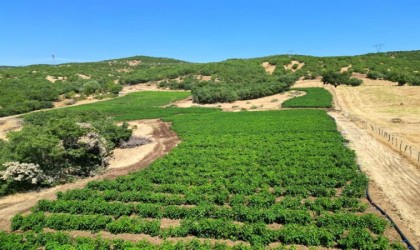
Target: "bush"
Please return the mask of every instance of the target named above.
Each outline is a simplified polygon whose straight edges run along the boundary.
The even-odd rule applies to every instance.
[[[119,144],[121,140],[126,141],[131,135],[131,131],[126,123],[121,126],[116,126],[113,121],[98,113],[88,112],[71,112],[62,110],[55,112],[40,112],[32,114],[26,117],[26,124],[21,131],[8,133],[8,141],[0,141],[0,163],[11,162],[6,164],[7,170],[2,172],[1,180],[2,180],[0,193],[6,194],[12,190],[33,188],[45,180],[51,181],[65,181],[72,176],[90,176],[95,169],[107,167],[111,149]]]
[[[327,71],[322,74],[322,82],[325,84],[330,84],[335,86],[336,87],[341,84],[354,86],[358,86],[362,84],[363,81],[359,79],[354,78],[350,78],[351,74],[347,72],[342,73],[338,73],[333,71]]]

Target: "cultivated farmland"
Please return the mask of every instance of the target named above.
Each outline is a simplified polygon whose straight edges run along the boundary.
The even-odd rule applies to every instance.
[[[192,236],[204,239],[215,239],[228,240],[234,244],[257,246],[267,246],[274,243],[332,247],[361,247],[366,246],[383,248],[389,245],[389,240],[383,234],[389,226],[387,221],[371,212],[363,198],[367,182],[366,176],[358,170],[352,151],[345,147],[343,138],[336,130],[334,123],[323,110],[290,110],[286,111],[192,114],[165,118],[170,121],[183,142],[167,156],[157,161],[145,170],[115,180],[90,182],[86,188],[57,193],[57,201],[40,201],[31,214],[13,217],[11,229],[26,231],[47,229],[62,230],[103,231],[115,234],[144,234],[161,239]]]
[[[89,64],[67,64],[50,69],[47,65],[41,67],[5,69],[0,72],[0,84],[22,88],[5,89],[0,115],[8,115],[52,106],[50,102],[59,99],[63,104],[71,100],[116,97],[118,90],[124,90],[120,97],[111,100],[44,112],[29,113],[15,120],[4,119],[3,126],[8,130],[20,130],[23,121],[23,131],[14,133],[0,141],[0,164],[13,160],[25,162],[19,151],[32,140],[18,139],[28,125],[47,132],[38,138],[57,136],[44,150],[55,157],[66,156],[61,173],[67,174],[82,147],[72,142],[71,152],[63,147],[63,142],[81,141],[50,127],[61,127],[65,130],[95,129],[92,124],[108,125],[99,128],[107,137],[118,131],[111,123],[149,124],[154,143],[135,165],[112,169],[87,181],[78,179],[66,187],[24,194],[15,202],[11,196],[0,201],[0,211],[8,211],[0,219],[0,226],[10,232],[0,232],[0,249],[127,249],[181,249],[316,248],[402,249],[406,246],[390,223],[365,199],[368,185],[373,199],[386,210],[415,244],[418,232],[417,219],[418,170],[395,152],[412,155],[412,148],[398,144],[396,148],[390,134],[408,137],[409,144],[416,146],[417,103],[415,86],[395,86],[405,84],[419,85],[418,65],[411,63],[418,58],[419,51],[370,54],[353,57],[318,58],[305,56],[277,56],[245,60],[235,59],[219,63],[195,64],[169,59],[140,57]],[[34,74],[48,93],[47,99],[22,87]],[[115,145],[125,144],[129,133],[123,139],[112,136],[108,138]],[[330,85],[321,85],[320,75],[330,77]],[[11,101],[14,95],[25,104],[23,108]],[[9,179],[1,179],[2,187],[12,186]],[[58,164],[48,160],[47,168],[52,169]],[[385,86],[373,86],[378,82],[386,82]],[[83,70],[85,65],[92,66],[89,72]],[[45,154],[31,154],[42,159]],[[169,88],[178,90],[172,92],[162,91]],[[293,90],[291,84],[300,78]],[[398,131],[403,128],[414,128],[409,131]],[[370,130],[375,121],[381,123]],[[391,122],[390,131],[383,130]],[[164,143],[166,134],[171,143]],[[341,86],[345,83],[358,86]]]

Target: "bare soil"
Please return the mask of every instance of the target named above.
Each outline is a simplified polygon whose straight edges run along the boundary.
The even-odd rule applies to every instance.
[[[155,143],[154,148],[139,161],[131,165],[121,166],[118,168],[113,168],[108,170],[104,174],[89,178],[81,179],[73,183],[69,183],[51,188],[35,191],[7,196],[0,199],[0,230],[10,231],[10,220],[15,214],[29,211],[31,207],[35,206],[40,199],[47,199],[52,200],[56,198],[56,193],[59,191],[64,191],[77,188],[83,188],[90,180],[113,179],[119,176],[126,175],[132,172],[140,170],[148,166],[150,163],[166,154],[180,142],[180,140],[174,132],[170,130],[170,124],[163,122],[160,120],[141,120],[139,125],[144,123],[152,127],[153,131],[151,136]],[[131,162],[127,162],[129,165]]]
[[[82,79],[87,80],[92,78],[90,76],[78,73],[77,76]]]
[[[237,112],[243,110],[255,111],[270,110],[277,110],[281,109],[281,104],[285,101],[291,98],[304,95],[307,93],[300,91],[292,90],[278,94],[250,100],[240,100],[229,103],[200,104],[194,103],[191,97],[186,99],[175,102],[171,104],[176,106],[185,108],[190,107],[201,107],[216,108],[220,108],[224,111]]]
[[[17,131],[21,130],[23,120],[14,116],[15,117],[0,118],[0,139],[6,139],[7,137],[7,133],[11,132],[12,131]]]
[[[152,140],[152,142],[148,144],[133,148],[124,148],[126,149],[117,148],[113,150],[113,157],[110,161],[109,169],[119,168],[123,168],[134,164],[140,161],[147,155],[151,153],[158,143],[153,139],[153,125],[155,122],[155,120],[139,120],[137,121],[132,121],[128,122],[130,126],[129,127],[133,129],[133,136],[145,137]]]
[[[351,63],[349,66],[343,67],[340,69],[340,73],[346,72],[352,67]]]
[[[294,60],[289,64],[288,65],[284,65],[284,68],[293,71],[291,72],[295,72],[295,71],[300,69],[306,64],[303,62],[301,62]],[[293,69],[293,65],[294,65],[296,64],[299,66],[295,69]]]
[[[127,62],[130,67],[134,67],[139,65],[140,63],[141,65],[141,60],[132,60]]]
[[[272,75],[276,68],[276,65],[271,64],[268,62],[264,62],[260,65],[263,67],[267,74],[268,74]]]
[[[65,80],[68,78],[66,77],[60,77],[62,76],[56,77],[48,75],[45,79],[51,82],[51,83],[55,83],[57,81],[61,80]]]

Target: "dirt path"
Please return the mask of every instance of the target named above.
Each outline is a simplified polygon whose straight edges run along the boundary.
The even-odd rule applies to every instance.
[[[142,123],[149,125],[153,128],[152,137],[156,144],[152,151],[142,159],[136,163],[125,167],[110,169],[102,175],[97,176],[76,181],[75,183],[70,183],[43,190],[7,196],[0,199],[0,230],[10,231],[10,220],[16,213],[28,211],[32,207],[41,199],[55,199],[57,191],[65,191],[70,189],[81,188],[85,186],[90,181],[104,179],[113,179],[119,176],[126,175],[130,173],[147,167],[150,163],[166,154],[180,142],[180,140],[174,132],[170,130],[170,124],[154,119],[152,120],[142,120]]]
[[[370,183],[372,200],[386,210],[401,228],[413,244],[417,246],[420,242],[420,171],[413,165],[404,158],[385,145],[374,139],[366,130],[362,129],[339,112],[328,112],[334,118],[343,136],[350,141],[349,147],[355,151],[357,155],[357,162],[361,167],[362,171],[366,173],[374,183],[374,189]],[[409,227],[410,231],[405,229]]]

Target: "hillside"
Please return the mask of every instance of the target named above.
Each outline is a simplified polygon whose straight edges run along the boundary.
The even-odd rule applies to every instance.
[[[237,100],[244,100],[266,96],[286,91],[298,78],[313,79],[320,76],[325,72],[336,72],[345,71],[349,74],[358,73],[373,79],[386,79],[403,84],[420,85],[420,51],[406,51],[369,54],[357,56],[319,57],[296,55],[281,55],[247,59],[230,59],[222,62],[206,63],[191,63],[169,58],[159,58],[140,56],[89,63],[71,63],[56,65],[33,65],[21,67],[0,67],[0,117],[41,109],[53,107],[55,101],[64,100],[65,105],[70,105],[89,96],[100,99],[117,96],[123,85],[130,85],[142,83],[147,84],[153,83],[163,88],[192,90],[194,102],[201,103],[230,102]]]

